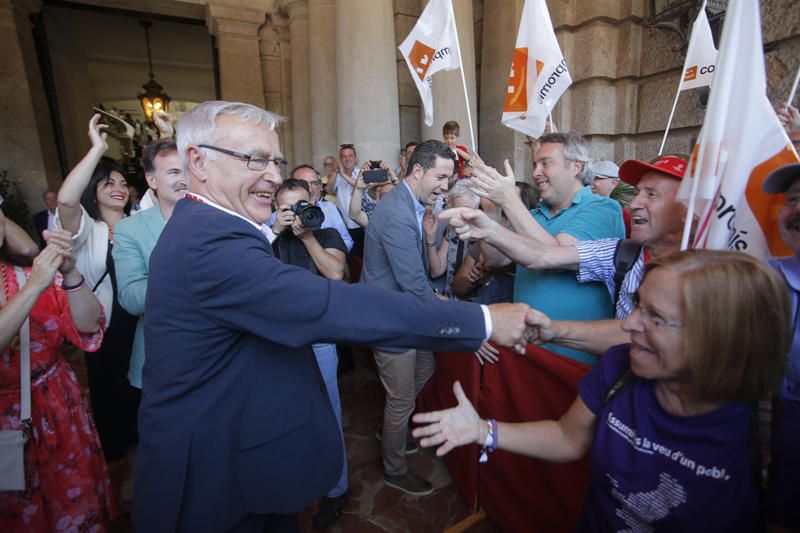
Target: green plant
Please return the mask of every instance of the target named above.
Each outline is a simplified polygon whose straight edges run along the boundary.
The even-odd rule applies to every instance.
[[[4,170],[0,170],[0,194],[3,198],[3,203],[0,207],[7,218],[13,221],[29,233],[32,233],[31,217],[31,213],[25,198],[20,189],[18,184],[8,179],[8,172]]]

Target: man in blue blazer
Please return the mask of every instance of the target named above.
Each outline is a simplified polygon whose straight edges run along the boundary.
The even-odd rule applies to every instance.
[[[155,195],[157,202],[153,207],[138,211],[136,215],[127,217],[118,222],[115,227],[112,251],[115,267],[118,300],[124,309],[138,318],[128,375],[128,379],[132,386],[141,389],[141,375],[145,357],[144,334],[144,320],[140,317],[144,314],[150,256],[167,221],[173,212],[176,202],[184,196],[188,188],[188,181],[184,174],[174,138],[155,140],[145,147],[143,155],[143,165],[148,185]]]
[[[436,301],[438,295],[430,283],[427,247],[436,243],[425,243],[422,222],[425,211],[430,210],[436,201],[446,193],[456,168],[453,151],[443,142],[436,140],[427,140],[417,146],[411,157],[405,178],[380,201],[375,208],[366,231],[362,281],[369,285],[411,294],[428,301]],[[407,344],[404,348],[381,347],[373,351],[386,396],[383,424],[380,431],[384,471],[384,480],[387,485],[415,496],[427,495],[433,492],[432,484],[409,469],[406,459],[408,422],[415,405],[416,398],[435,371],[435,359],[432,352],[414,344]]]
[[[206,102],[185,113],[178,126],[177,148],[190,181],[187,197],[178,202],[151,256],[145,311],[145,360],[139,421],[140,435],[135,477],[133,518],[137,531],[297,531],[296,513],[327,492],[335,483],[342,469],[342,443],[332,409],[310,345],[316,342],[343,342],[474,351],[488,335],[499,343],[521,347],[534,332],[536,316],[524,303],[488,307],[456,302],[433,302],[376,288],[327,280],[278,261],[260,227],[272,213],[272,196],[281,180],[279,171],[284,164],[275,130],[279,118],[255,106],[240,103]]]

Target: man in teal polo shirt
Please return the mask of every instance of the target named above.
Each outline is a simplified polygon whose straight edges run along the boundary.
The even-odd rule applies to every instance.
[[[501,204],[515,231],[555,245],[569,246],[581,241],[625,237],[624,224],[620,206],[617,202],[604,197],[593,195],[590,187],[593,177],[590,167],[587,143],[581,136],[573,133],[552,133],[539,138],[540,146],[534,157],[534,182],[539,191],[541,200],[538,206],[529,212],[520,208],[521,202],[505,201],[479,176],[473,179],[476,192]],[[555,320],[576,320],[587,321],[613,318],[614,311],[605,286],[599,283],[579,283],[572,271],[532,270],[517,264],[513,301],[526,303]],[[482,241],[482,250],[490,266],[502,266],[511,263],[511,258]],[[545,348],[589,364],[596,360],[595,356],[571,348],[546,344]]]

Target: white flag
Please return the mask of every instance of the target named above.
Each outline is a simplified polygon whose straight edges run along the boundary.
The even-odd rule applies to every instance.
[[[543,133],[547,117],[558,100],[572,82],[566,63],[560,50],[546,5],[544,0],[525,0],[508,82],[507,91],[503,108],[502,123],[507,126],[537,139]]]
[[[688,200],[690,210],[695,208],[691,198],[703,202],[694,244],[696,248],[730,249],[743,251],[760,258],[784,254],[787,250],[780,237],[777,220],[777,207],[782,201],[781,197],[762,193],[762,186],[767,174],[776,168],[798,159],[766,95],[766,81],[759,7],[759,3],[752,0],[731,0],[727,9],[715,76],[702,129],[678,195],[679,199]]]
[[[678,91],[711,85],[717,57],[717,51],[714,45],[712,34],[708,19],[706,14],[704,2],[693,25],[683,69],[683,74]]]
[[[432,76],[440,71],[458,69],[460,64],[457,49],[457,36],[451,0],[430,0],[411,32],[398,48],[405,59],[421,97],[425,113],[425,125],[432,126],[433,120]]]

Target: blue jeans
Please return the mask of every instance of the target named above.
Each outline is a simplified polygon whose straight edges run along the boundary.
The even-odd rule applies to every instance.
[[[342,439],[343,459],[343,468],[339,479],[335,486],[327,493],[326,497],[333,498],[341,495],[348,490],[348,478],[347,455],[343,436],[342,423],[341,406],[338,388],[337,377],[338,357],[335,345],[331,344],[316,344],[312,346],[319,368],[327,389],[330,402],[334,413],[337,419],[340,430],[340,435]]]

